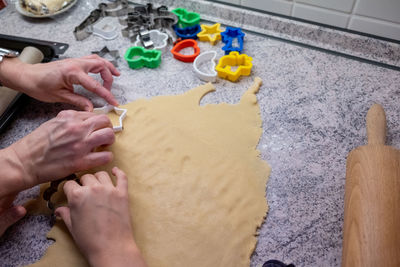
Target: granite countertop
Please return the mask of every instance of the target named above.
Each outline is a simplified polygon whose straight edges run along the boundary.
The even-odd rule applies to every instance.
[[[341,261],[345,171],[347,154],[353,149],[366,143],[365,115],[373,102],[382,104],[386,112],[388,124],[387,144],[400,148],[400,76],[398,70],[296,45],[256,33],[246,32],[244,52],[253,57],[254,68],[250,77],[243,77],[236,84],[220,79],[215,85],[217,91],[204,97],[201,104],[226,102],[236,103],[257,75],[264,81],[258,96],[263,124],[263,133],[258,147],[262,158],[268,161],[272,169],[267,188],[267,199],[271,209],[260,231],[259,241],[252,259],[252,266],[261,266],[267,259],[277,259],[300,266],[339,266]],[[90,12],[92,1],[78,1],[77,5],[67,12],[54,18],[37,20],[23,17],[11,6],[0,15],[0,33],[69,43],[70,47],[62,58],[85,56],[106,45],[111,49],[117,49],[122,56],[130,45],[129,41],[121,36],[108,42],[93,36],[81,42],[75,40],[72,31]],[[159,95],[171,95],[180,94],[203,83],[193,73],[191,65],[173,59],[171,54],[165,53],[160,68],[131,70],[123,60],[118,61],[122,76],[115,79],[112,91],[122,104],[141,98],[149,98]],[[42,216],[26,218],[8,230],[0,242],[0,266],[17,266],[31,263],[39,259],[51,243],[44,238],[50,227],[49,219]],[[30,100],[0,137],[0,148],[4,148],[26,135],[45,121],[55,116],[60,110],[72,107],[66,105],[42,103],[35,100]],[[399,64],[400,48],[399,44],[387,43],[369,38],[369,44],[374,44],[374,55],[362,52],[367,59],[379,58],[380,62],[390,63],[395,66]],[[215,46],[200,42],[201,51],[214,50],[222,57],[221,43]],[[38,193],[37,187],[22,193],[17,201],[22,202]],[[348,46],[345,53],[357,50],[359,54],[362,49],[353,49],[352,42],[345,41],[335,47],[340,52],[345,42]],[[104,104],[102,100],[78,88],[79,91],[92,98],[96,106]],[[197,1],[190,6],[201,13],[205,1]],[[167,5],[176,7],[180,2],[164,1]],[[332,44],[341,43],[336,39],[332,39]],[[229,16],[220,19],[227,22]]]

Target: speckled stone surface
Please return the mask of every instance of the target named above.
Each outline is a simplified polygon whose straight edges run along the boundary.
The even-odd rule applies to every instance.
[[[246,33],[244,52],[253,57],[254,68],[250,77],[244,77],[235,83],[219,79],[215,85],[217,91],[206,96],[201,104],[226,102],[237,103],[241,96],[250,85],[255,76],[260,76],[263,81],[258,97],[263,123],[263,132],[259,145],[262,158],[267,160],[272,168],[266,195],[271,209],[260,231],[259,241],[252,259],[252,267],[259,266],[268,259],[277,259],[300,266],[340,266],[342,242],[343,208],[346,158],[351,149],[366,143],[365,116],[372,103],[381,103],[385,109],[388,121],[388,144],[400,148],[400,77],[399,72],[346,58]],[[89,14],[87,1],[80,2],[68,12],[53,19],[34,20],[22,17],[12,7],[0,15],[0,33],[17,35],[69,43],[70,47],[63,57],[77,57],[85,55],[106,45],[111,49],[118,49],[122,56],[130,43],[122,37],[111,41],[105,41],[93,36],[81,42],[75,41],[71,30]],[[191,64],[175,61],[170,53],[163,55],[161,67],[157,69],[130,70],[123,60],[118,61],[122,76],[114,80],[113,92],[122,104],[141,98],[149,98],[159,95],[171,95],[180,94],[203,83],[193,73]],[[19,266],[39,260],[52,241],[45,241],[45,234],[50,228],[49,217],[28,217],[8,230],[5,236],[0,239],[0,266]],[[14,121],[0,137],[0,148],[6,147],[33,130],[45,121],[55,116],[59,110],[72,107],[61,104],[49,104],[31,100],[22,109]],[[201,51],[216,50],[219,57],[223,55],[221,43],[213,47],[207,43],[200,43]],[[19,194],[18,203],[37,195],[37,187]],[[103,105],[102,100],[78,88],[76,89],[91,97],[96,105]]]

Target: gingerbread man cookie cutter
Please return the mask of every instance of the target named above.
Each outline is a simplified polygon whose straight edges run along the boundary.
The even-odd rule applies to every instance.
[[[114,132],[119,132],[123,130],[123,121],[125,118],[127,113],[127,109],[124,109],[116,107],[112,105],[107,105],[100,108],[95,108],[93,109],[93,113],[100,114],[107,114],[112,111],[114,111],[118,116],[119,114],[119,125],[113,127]]]

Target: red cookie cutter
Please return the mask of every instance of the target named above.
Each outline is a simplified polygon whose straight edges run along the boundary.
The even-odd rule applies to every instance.
[[[192,39],[186,39],[175,44],[175,46],[171,49],[171,53],[172,53],[175,59],[185,62],[193,62],[200,52],[200,48],[198,46],[196,41]],[[193,47],[194,51],[194,53],[190,55],[184,55],[180,53],[179,52],[183,49],[188,47]]]

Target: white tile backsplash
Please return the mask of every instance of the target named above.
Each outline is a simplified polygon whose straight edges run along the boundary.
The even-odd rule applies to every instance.
[[[289,16],[291,16],[311,21],[348,29],[354,30],[400,41],[399,26],[400,28],[400,0],[240,0],[230,1],[224,0],[224,2],[240,3],[243,6]]]
[[[229,4],[230,3],[238,5],[240,5],[240,0],[218,0],[221,2],[228,3]]]
[[[385,37],[393,39],[400,40],[400,24],[388,22],[371,18],[354,15],[351,19],[349,25],[349,29],[367,33]]]
[[[304,19],[309,20],[320,23],[327,24],[339,27],[346,27],[350,16],[349,14],[335,11],[327,9],[320,8],[308,5],[298,4],[300,3],[295,3],[293,9],[292,15],[295,17]]]
[[[262,10],[276,13],[286,15],[290,15],[293,3],[293,1],[279,0],[241,0],[241,4],[244,6]]]
[[[348,13],[350,13],[352,10],[354,3],[355,0],[335,0],[331,1],[323,0],[295,0],[295,2],[308,4],[312,5],[329,9],[331,9]]]
[[[400,23],[400,0],[358,0],[357,4],[355,7],[355,14],[359,15],[363,15],[384,20],[393,22]]]

